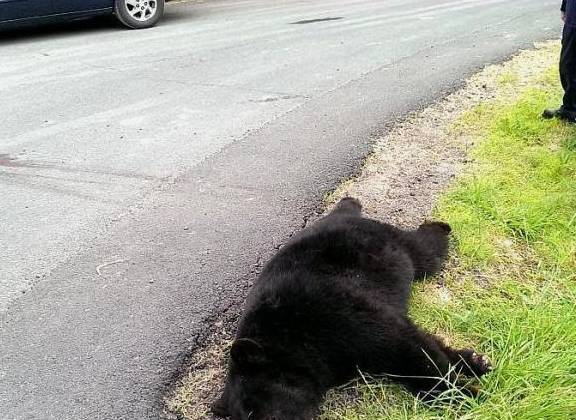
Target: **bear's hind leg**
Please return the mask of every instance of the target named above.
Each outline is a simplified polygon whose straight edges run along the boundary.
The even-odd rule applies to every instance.
[[[409,244],[410,252],[416,271],[415,279],[421,279],[426,276],[430,276],[438,273],[441,269],[444,261],[448,253],[449,241],[449,237],[451,229],[448,224],[440,222],[428,222],[423,224],[415,231],[409,232]]]

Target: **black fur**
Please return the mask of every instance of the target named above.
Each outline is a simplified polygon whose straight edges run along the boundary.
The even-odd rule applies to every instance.
[[[332,213],[295,237],[269,262],[251,291],[231,351],[228,375],[223,396],[213,405],[214,414],[230,417],[235,420],[302,420],[314,418],[327,390],[357,377],[358,370],[371,374],[388,374],[415,394],[430,396],[445,390],[445,384],[436,378],[450,375],[451,366],[459,366],[463,374],[482,376],[489,368],[487,360],[470,350],[454,350],[444,345],[440,339],[421,330],[406,316],[411,281],[439,272],[447,251],[450,227],[443,223],[428,223],[411,232],[361,217],[361,205],[354,199],[346,198],[341,201]]]

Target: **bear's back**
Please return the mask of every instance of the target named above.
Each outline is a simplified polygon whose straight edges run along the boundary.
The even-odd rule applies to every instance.
[[[359,355],[355,353],[360,346],[351,346],[350,343],[362,343],[384,317],[393,317],[404,312],[407,298],[406,286],[397,291],[398,275],[396,267],[411,269],[410,261],[403,248],[399,231],[390,226],[358,217],[342,217],[335,221],[321,225],[322,221],[312,229],[296,237],[288,244],[268,263],[252,289],[238,333],[238,337],[256,337],[261,341],[265,341],[287,357],[303,359],[304,355],[297,356],[305,348],[309,358],[311,352],[317,352],[316,358],[329,358],[328,364],[337,365],[347,360],[355,360]]]

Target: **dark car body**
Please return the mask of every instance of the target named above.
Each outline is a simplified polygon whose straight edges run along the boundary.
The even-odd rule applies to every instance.
[[[114,0],[0,0],[0,28],[7,28],[68,20],[99,15],[112,14],[114,11]]]
[[[42,23],[46,23],[97,15],[102,14],[109,14],[113,12],[114,0],[0,0],[0,27],[13,27],[31,24]]]

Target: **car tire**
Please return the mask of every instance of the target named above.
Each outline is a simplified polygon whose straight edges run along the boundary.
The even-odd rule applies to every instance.
[[[116,16],[121,23],[127,27],[133,29],[142,29],[154,26],[160,19],[163,15],[164,12],[165,0],[115,0],[114,10]]]

